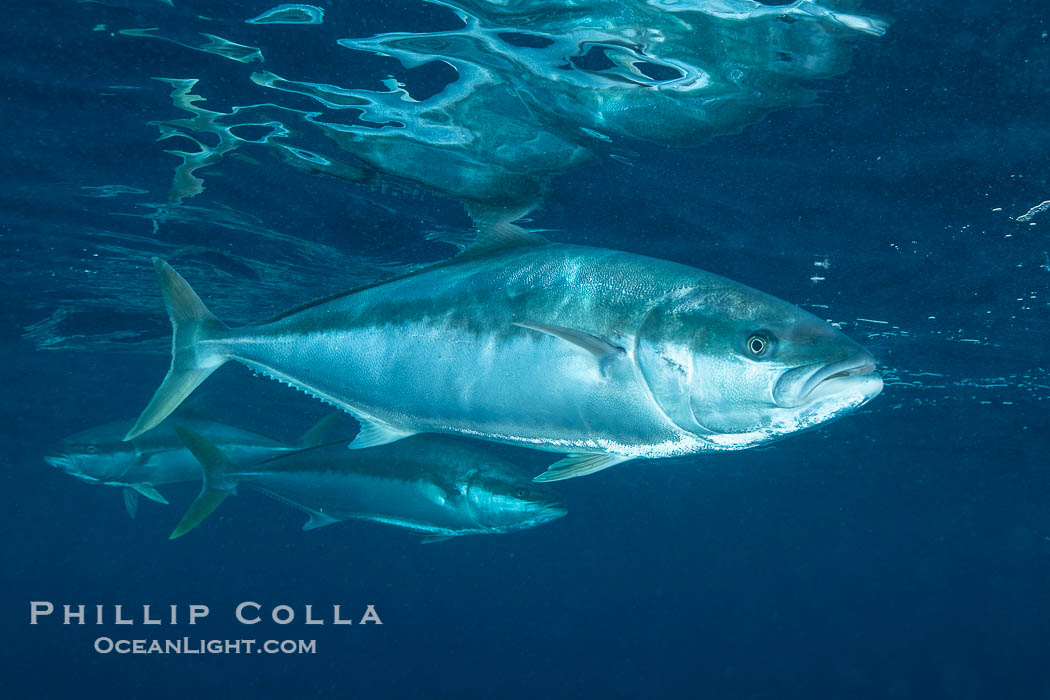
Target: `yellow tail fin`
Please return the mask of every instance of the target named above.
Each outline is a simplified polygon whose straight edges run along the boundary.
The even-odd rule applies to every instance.
[[[200,494],[191,504],[168,539],[176,539],[193,529],[206,518],[235,490],[236,482],[226,476],[236,468],[221,450],[201,435],[180,426],[175,426],[175,431],[186,446],[201,464],[203,472],[202,487]]]
[[[158,258],[153,258],[154,265],[173,329],[172,364],[162,383],[134,426],[125,437],[126,442],[159,424],[179,406],[208,376],[230,358],[221,351],[219,342],[226,336],[228,328],[211,313],[186,281],[170,266]]]

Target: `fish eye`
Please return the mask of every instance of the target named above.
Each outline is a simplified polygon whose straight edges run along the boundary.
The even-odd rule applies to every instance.
[[[752,334],[747,340],[745,345],[748,355],[754,358],[761,358],[768,355],[771,351],[774,344],[774,337],[770,334],[766,332],[758,332]]]
[[[86,450],[88,453],[93,455],[97,453],[98,449],[96,445],[92,444],[88,444],[86,447]]]
[[[523,499],[528,495],[528,491],[525,489],[519,489],[515,492],[515,496],[519,499]]]

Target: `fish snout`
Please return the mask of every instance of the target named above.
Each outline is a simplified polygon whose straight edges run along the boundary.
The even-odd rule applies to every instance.
[[[60,469],[64,471],[71,471],[74,467],[73,461],[68,455],[60,453],[50,453],[43,458],[44,460],[49,466]]]
[[[565,516],[568,511],[560,495],[553,493],[549,493],[539,497],[533,497],[528,503],[523,512],[527,519],[527,527],[552,521]]]
[[[567,515],[568,511],[564,504],[560,500],[555,500],[543,505],[540,511],[541,517],[547,522],[558,519]]]
[[[861,349],[844,359],[830,362],[809,364],[786,371],[782,374],[773,391],[773,399],[778,406],[784,408],[793,408],[805,404],[818,395],[824,395],[841,386],[857,384],[859,382],[865,385],[865,393],[871,393],[871,398],[881,391],[882,379],[876,372],[876,362],[874,356],[868,351]]]

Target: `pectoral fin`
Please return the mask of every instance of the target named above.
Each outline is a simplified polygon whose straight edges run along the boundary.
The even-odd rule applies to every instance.
[[[426,536],[421,540],[421,544],[429,544],[446,541],[451,539],[455,536],[449,535],[432,535],[430,536]]]
[[[632,459],[622,455],[587,453],[583,454],[571,454],[550,466],[547,471],[535,477],[532,481],[539,482],[556,481],[588,475],[608,468]]]
[[[447,489],[438,484],[429,484],[420,487],[422,494],[426,499],[439,506],[443,507],[447,506],[455,495]]]
[[[309,516],[309,520],[304,524],[302,530],[307,531],[312,530],[339,522],[337,519],[318,511],[308,511]]]
[[[132,487],[136,492],[158,503],[168,505],[169,501],[156,489],[150,486],[142,485],[137,485]]]
[[[393,442],[414,435],[415,431],[398,428],[373,418],[357,418],[361,424],[360,432],[349,445],[349,449],[364,449]]]
[[[138,492],[131,488],[124,488],[123,491],[124,504],[129,516],[133,519],[135,519],[139,508],[139,497]]]
[[[514,323],[513,325],[543,333],[567,342],[593,355],[599,361],[599,368],[603,376],[609,363],[626,355],[626,350],[622,347],[596,335],[575,329],[551,325],[527,323]]]

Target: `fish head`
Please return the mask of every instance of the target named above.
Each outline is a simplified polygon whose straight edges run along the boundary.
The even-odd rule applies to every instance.
[[[530,476],[515,468],[483,469],[475,471],[468,477],[465,494],[471,515],[479,524],[492,531],[503,532],[526,529],[552,521],[566,515],[567,511],[559,494],[550,487],[532,482]]]
[[[44,458],[49,465],[62,470],[75,477],[94,482],[110,482],[118,480],[139,458],[138,450],[132,442],[122,442],[121,430],[127,428],[125,423],[103,426],[78,433],[60,441]]]
[[[873,355],[831,325],[794,305],[747,287],[717,277],[717,281],[672,297],[650,311],[637,337],[636,360],[656,402],[674,424],[725,450],[766,443],[788,434],[809,429],[853,411],[881,393],[882,383]]]

